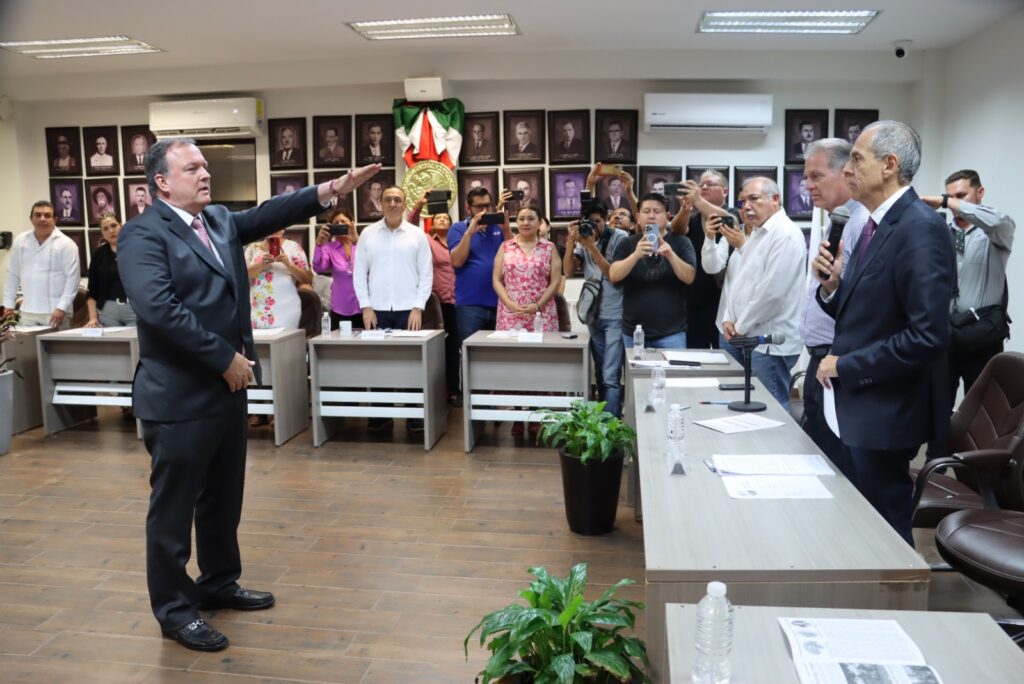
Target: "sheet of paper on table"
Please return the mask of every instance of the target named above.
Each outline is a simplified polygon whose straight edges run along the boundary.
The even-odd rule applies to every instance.
[[[361,339],[368,340],[384,340],[386,337],[384,330],[378,329],[373,330],[363,330],[359,336]]]
[[[13,332],[18,333],[25,333],[38,332],[50,329],[50,326],[42,325],[35,326],[18,326],[13,328]]]
[[[542,343],[544,340],[543,332],[521,332],[516,337],[517,341],[521,343]]]
[[[779,617],[779,624],[788,640],[795,667],[802,684],[846,684],[850,682],[906,682],[930,684],[943,684],[939,674],[927,665],[919,648],[895,620],[842,619]]]
[[[636,360],[630,359],[631,366],[637,368],[653,368],[658,367],[665,368],[669,368],[670,366],[669,362],[665,360]]]
[[[399,338],[421,338],[429,335],[434,331],[430,330],[400,330],[392,332],[391,336]]]
[[[711,461],[721,475],[769,475],[806,476],[835,476],[834,472],[827,462],[820,454],[714,454]]]
[[[753,476],[725,475],[721,478],[730,497],[734,499],[828,499],[834,497],[817,477],[805,476]]]
[[[728,358],[724,352],[720,352],[689,350],[662,350],[661,353],[668,361],[684,361],[712,365],[727,365],[729,362]]]
[[[695,424],[726,434],[730,434],[776,427],[784,425],[783,422],[752,414],[738,414],[740,415],[696,421]]]
[[[515,331],[509,330],[503,330],[499,331],[495,331],[486,336],[489,338],[497,338],[497,339],[514,337],[516,335]]]
[[[254,338],[270,338],[275,337],[285,330],[283,328],[270,328],[266,329],[253,329],[253,334]]]
[[[683,377],[681,378],[670,378],[666,379],[666,387],[675,388],[717,388],[719,385],[719,378],[695,377]]]

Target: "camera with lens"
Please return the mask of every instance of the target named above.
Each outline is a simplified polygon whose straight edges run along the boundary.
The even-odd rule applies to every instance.
[[[588,190],[580,191],[580,217],[578,221],[578,232],[581,237],[591,237],[595,235],[597,229],[597,225],[591,215],[596,209],[596,201]]]

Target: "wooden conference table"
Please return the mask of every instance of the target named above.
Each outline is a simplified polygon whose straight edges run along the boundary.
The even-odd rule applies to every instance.
[[[46,326],[33,326],[15,329],[15,340],[0,343],[0,362],[9,359],[15,359],[5,368],[17,372],[13,378],[12,433],[17,434],[39,426],[43,423],[42,406],[40,391],[37,347],[36,338],[40,335],[54,332],[53,328]]]
[[[721,405],[700,405],[698,401],[736,399],[737,392],[723,392],[715,388],[667,388],[667,399],[654,414],[642,412],[650,380],[634,380],[643,511],[646,577],[647,639],[656,680],[666,672],[665,604],[699,602],[709,581],[727,582],[730,599],[737,604],[926,610],[930,569],[841,474],[820,478],[834,499],[730,499],[721,480],[701,462],[717,454],[820,454],[818,448],[755,378],[753,398],[767,402],[767,411],[756,414],[785,423],[779,427],[729,435],[693,424],[697,420],[740,415]],[[686,439],[689,474],[671,477],[665,451],[667,405],[672,402],[688,405]]]
[[[934,668],[945,684],[976,684],[980,682],[1020,682],[1024,668],[1024,654],[987,614],[913,611],[859,610],[841,610],[825,608],[736,606],[735,610],[731,681],[737,684],[748,682],[771,682],[775,684],[800,684],[786,637],[777,620],[782,617],[895,620],[919,648],[926,664]],[[673,684],[690,684],[694,651],[696,605],[667,604],[666,608],[669,651],[669,680]]]
[[[545,332],[541,342],[521,341],[516,337],[499,336],[493,331],[479,331],[465,340],[462,351],[463,407],[465,449],[467,453],[473,449],[476,439],[473,421],[522,421],[537,420],[536,411],[543,408],[564,409],[574,400],[589,398],[590,366],[588,332],[581,332],[571,339],[564,338],[562,333]]]
[[[447,416],[445,387],[444,330],[422,330],[419,335],[409,335],[406,331],[380,338],[364,338],[361,333],[342,337],[338,331],[312,338],[308,343],[312,392],[313,424],[313,445],[319,447],[331,437],[337,426],[336,417],[367,417],[420,418],[424,420],[424,449],[429,451],[445,432]]]

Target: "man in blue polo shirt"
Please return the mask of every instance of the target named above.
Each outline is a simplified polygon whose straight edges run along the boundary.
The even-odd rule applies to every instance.
[[[495,257],[503,242],[512,238],[507,215],[503,224],[486,226],[481,223],[483,215],[492,211],[492,198],[487,188],[478,187],[470,190],[467,196],[467,213],[472,220],[455,223],[448,232],[448,244],[455,273],[455,307],[461,350],[462,342],[479,330],[494,330],[496,321],[497,296],[491,284]]]

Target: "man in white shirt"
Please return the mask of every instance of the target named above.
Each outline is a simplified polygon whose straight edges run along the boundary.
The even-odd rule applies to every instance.
[[[80,279],[80,269],[77,245],[56,227],[54,207],[49,201],[38,201],[33,206],[29,215],[35,230],[22,232],[13,241],[8,266],[3,305],[10,309],[14,308],[16,296],[20,286],[23,296],[21,307],[21,325],[47,325],[57,328],[68,328]]]
[[[431,292],[433,276],[432,254],[425,235],[422,230],[404,220],[405,198],[401,187],[392,186],[385,189],[382,196],[384,218],[368,227],[361,233],[354,266],[353,283],[366,329],[383,328],[419,330],[422,324],[422,313]]]
[[[765,177],[755,177],[745,183],[742,190],[745,200],[743,208],[744,221],[752,227],[750,236],[740,248],[742,255],[741,267],[728,295],[722,329],[725,342],[731,342],[732,338],[765,335],[784,335],[782,344],[760,345],[753,351],[751,370],[776,400],[788,410],[790,370],[796,362],[801,350],[799,330],[803,308],[805,244],[802,232],[788,217],[781,207],[780,190],[775,182]],[[737,356],[736,349],[726,349]]]

